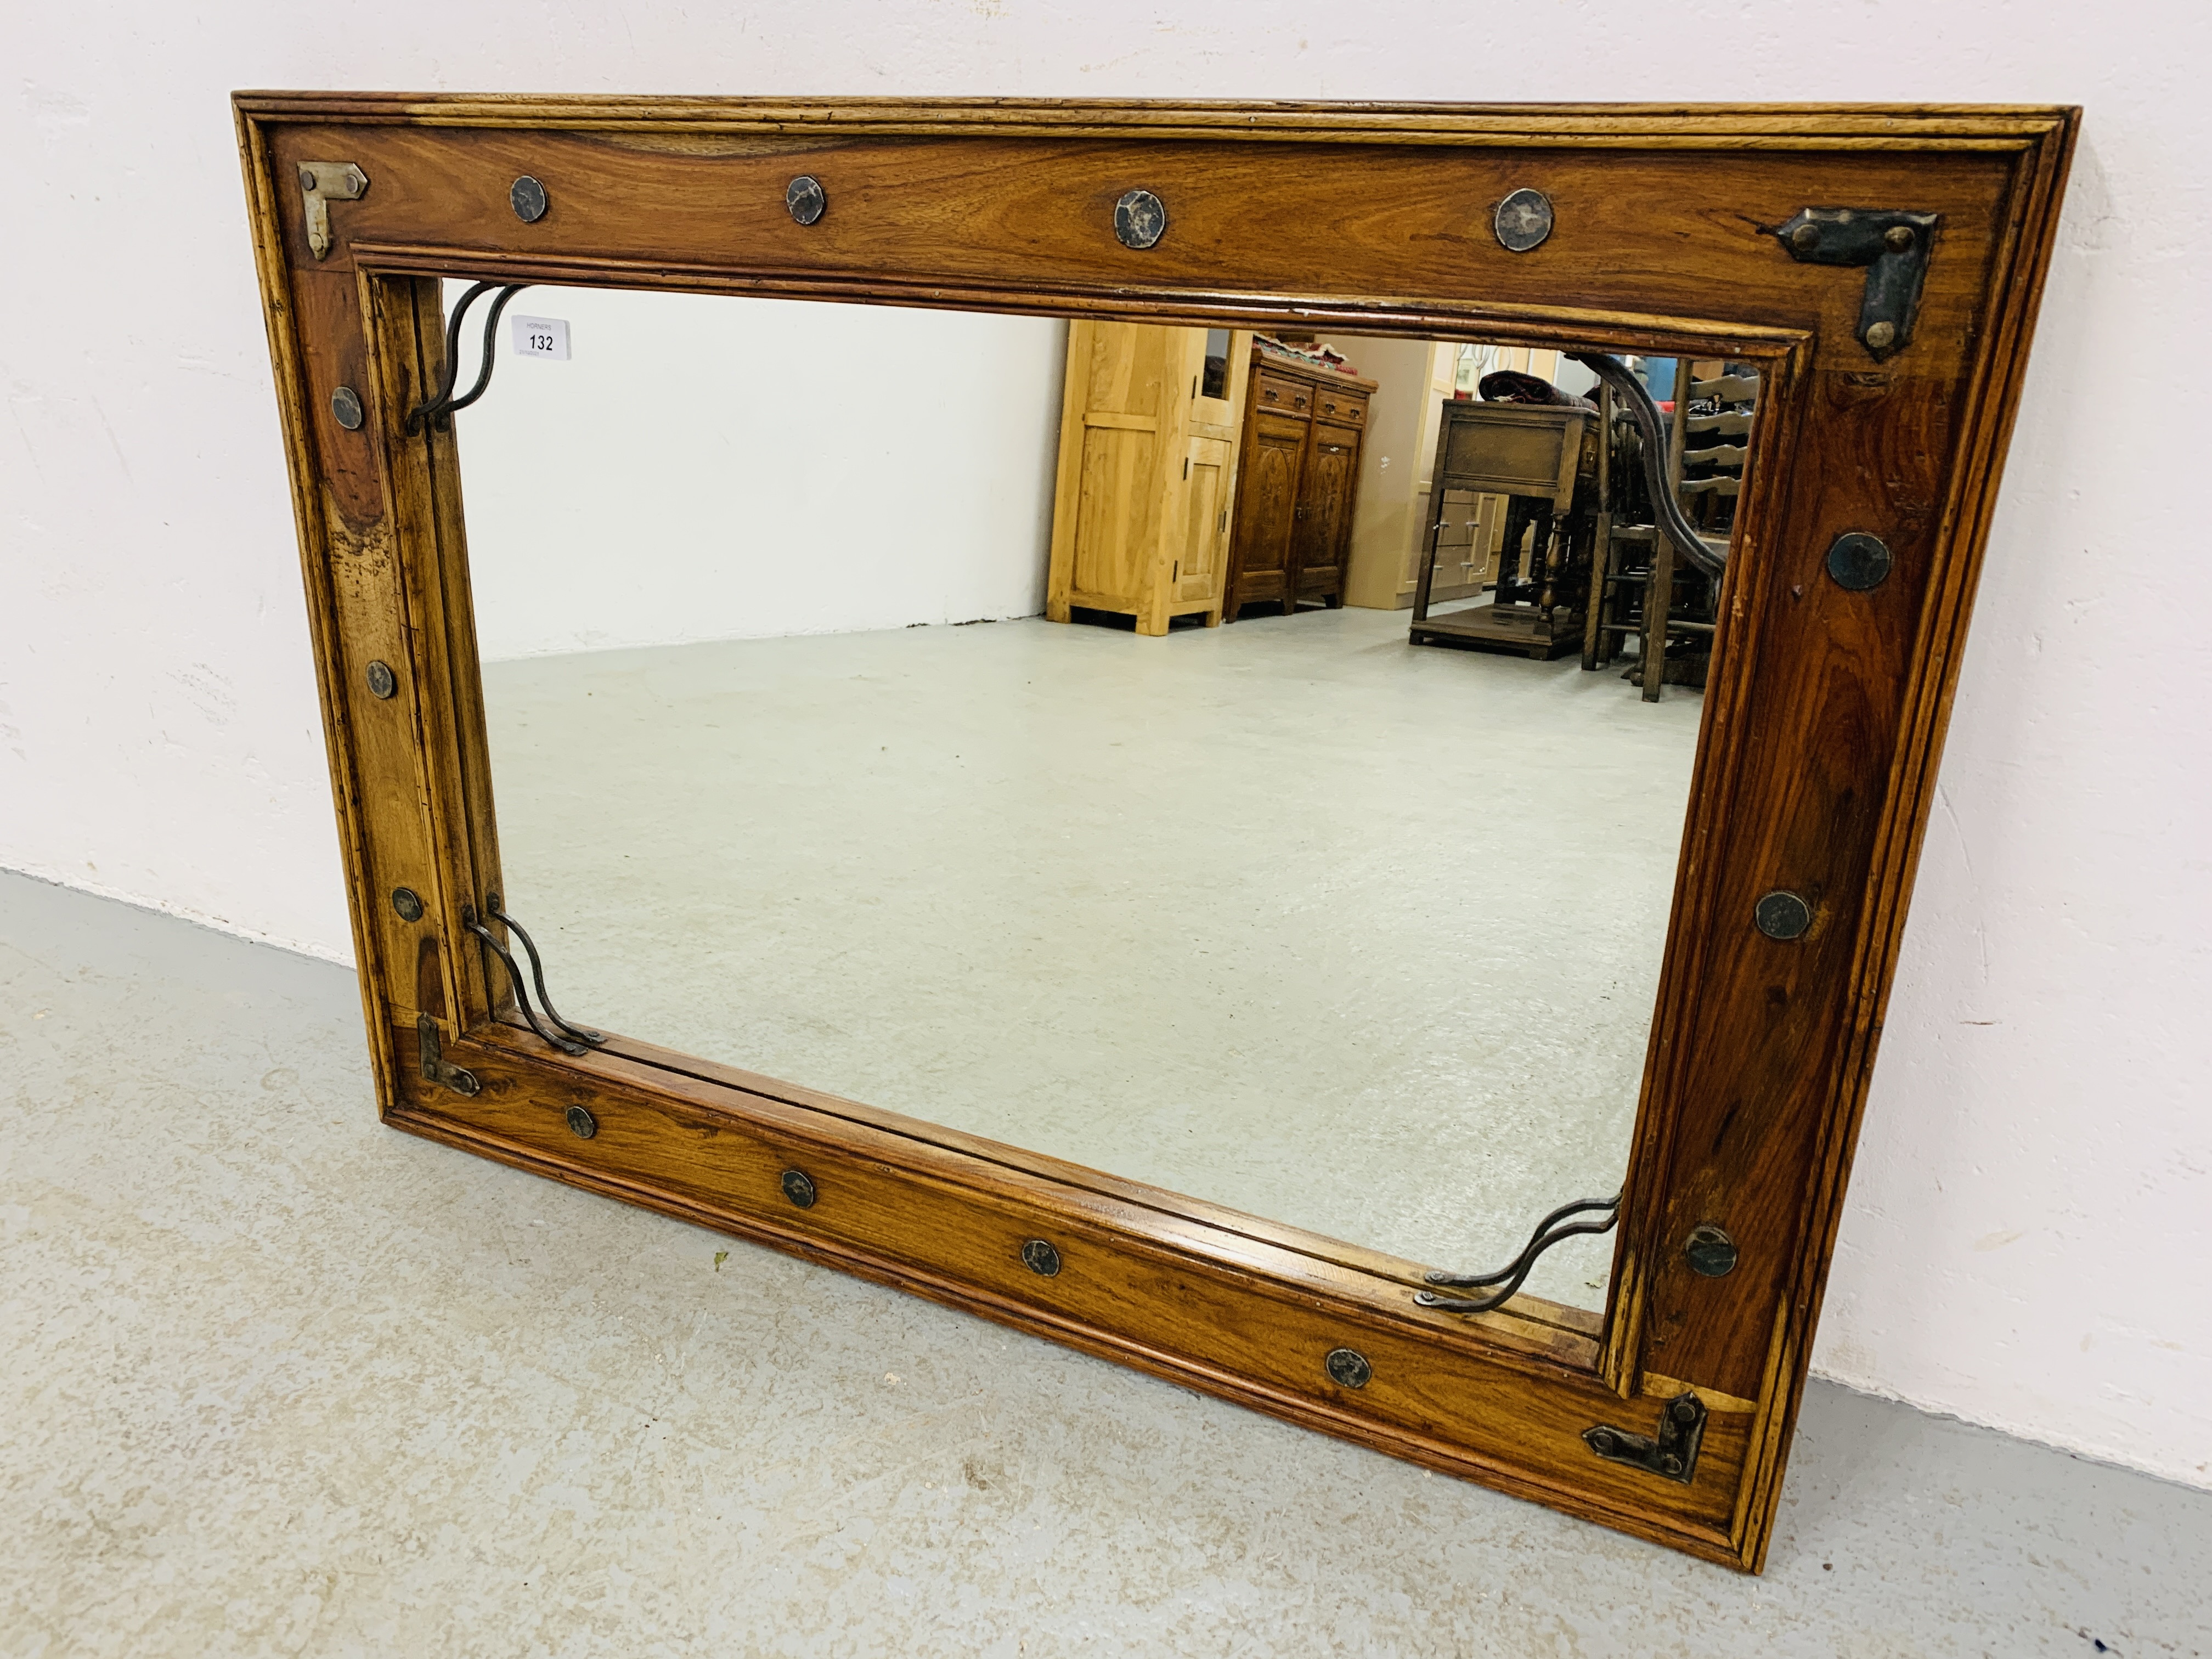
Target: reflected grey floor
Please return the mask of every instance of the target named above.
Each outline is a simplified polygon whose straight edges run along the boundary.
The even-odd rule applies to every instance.
[[[556,997],[568,1017],[1431,1264],[1486,1267],[1514,1253],[1541,1212],[1617,1189],[1626,1161],[1685,812],[1700,698],[1678,688],[1651,706],[1611,672],[1407,642],[1402,614],[1348,609],[1146,638],[1103,628],[1022,622],[591,653],[489,665],[484,677],[509,906],[549,951]],[[1535,1295],[1601,1308],[1613,1241],[1589,1238],[1554,1252],[1528,1285]]]
[[[1808,1393],[1766,1577],[1752,1581],[808,1265],[386,1131],[375,1122],[353,977],[343,970],[15,876],[0,875],[0,1652],[10,1656],[667,1656],[1409,1655],[1740,1659],[2212,1653],[2202,1570],[2212,1555],[2212,1498],[1817,1384]]]

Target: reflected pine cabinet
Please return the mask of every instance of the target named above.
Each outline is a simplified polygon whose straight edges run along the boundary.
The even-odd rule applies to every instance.
[[[1139,634],[1163,635],[1173,617],[1199,613],[1210,626],[1221,620],[1231,495],[1237,464],[1238,433],[1233,416],[1245,384],[1244,331],[1232,334],[1220,396],[1207,381],[1206,330],[1079,320],[1070,324],[1045,614],[1064,623],[1076,608],[1131,615]]]

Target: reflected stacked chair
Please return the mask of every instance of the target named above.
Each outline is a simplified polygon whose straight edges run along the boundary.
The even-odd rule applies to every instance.
[[[1659,532],[1644,477],[1641,436],[1609,390],[1601,388],[1601,428],[1610,440],[1600,446],[1601,501],[1583,646],[1583,667],[1592,672],[1612,662],[1627,637],[1638,639],[1640,658],[1634,672],[1645,701],[1657,701],[1663,682],[1703,685],[1715,617],[1715,587],[1711,580],[1680,558],[1669,540]],[[1676,396],[1668,434],[1666,476],[1693,526],[1725,537],[1741,490],[1759,384],[1757,374],[1743,368],[1693,382],[1690,361],[1676,361]]]

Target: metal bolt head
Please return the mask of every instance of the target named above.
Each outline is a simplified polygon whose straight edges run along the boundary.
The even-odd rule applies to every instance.
[[[1602,1456],[1610,1456],[1619,1449],[1618,1437],[1611,1430],[1596,1428],[1587,1431],[1583,1437],[1593,1451]]]
[[[1702,1276],[1717,1278],[1728,1275],[1737,1264],[1739,1252],[1735,1243],[1723,1230],[1710,1223],[1693,1227],[1685,1242],[1684,1253],[1689,1267]],[[1678,1401],[1678,1416],[1682,1408]]]
[[[1848,532],[1838,538],[1826,554],[1826,568],[1832,580],[1850,592],[1864,592],[1879,586],[1889,574],[1893,560],[1890,550],[1879,538],[1863,532]]]
[[[1698,1419],[1699,1413],[1696,1401],[1690,1397],[1678,1397],[1672,1404],[1670,1409],[1673,1416],[1677,1422],[1686,1426]]]
[[[566,1113],[566,1121],[570,1131],[580,1139],[589,1139],[595,1136],[598,1127],[593,1115],[581,1104],[569,1106]]]
[[[1346,1347],[1339,1347],[1329,1352],[1324,1360],[1324,1369],[1333,1382],[1345,1389],[1356,1389],[1364,1388],[1372,1377],[1371,1364],[1363,1354]]]
[[[1762,896],[1754,906],[1754,922],[1759,932],[1770,939],[1785,942],[1797,939],[1808,931],[1813,920],[1810,907],[1803,898],[1792,891],[1775,890]]]
[[[783,1171],[780,1177],[780,1184],[784,1194],[793,1205],[802,1209],[812,1208],[817,1200],[818,1194],[811,1179],[803,1171],[793,1169]]]
[[[820,181],[813,176],[803,174],[792,179],[787,187],[786,205],[793,219],[801,226],[810,226],[820,220],[826,210],[826,193]]]
[[[1896,329],[1893,324],[1885,319],[1875,322],[1865,331],[1864,342],[1868,347],[1877,351],[1886,349],[1891,346],[1896,338]]]
[[[1911,227],[1904,225],[1893,225],[1886,231],[1884,240],[1887,247],[1892,252],[1901,252],[1910,250],[1914,244],[1914,234]]]
[[[1021,1260],[1034,1273],[1047,1277],[1055,1276],[1061,1271],[1061,1258],[1056,1248],[1048,1241],[1038,1239],[1025,1241],[1021,1249]]]
[[[318,188],[317,175],[312,168],[302,167],[299,171],[299,180],[303,191],[313,191]]]
[[[350,386],[340,386],[331,394],[331,404],[333,417],[343,428],[349,430],[358,430],[365,421],[365,409],[358,394]]]
[[[1554,215],[1552,202],[1543,192],[1529,188],[1518,188],[1508,195],[1498,204],[1493,216],[1493,231],[1498,242],[1510,252],[1519,253],[1530,252],[1547,240],[1554,226]]]
[[[381,700],[391,698],[396,692],[396,677],[388,665],[380,660],[374,660],[368,665],[365,673],[368,688],[373,696]]]
[[[1809,221],[1797,225],[1790,234],[1790,240],[1793,249],[1798,252],[1809,254],[1819,247],[1821,238],[1820,229],[1816,223]]]
[[[510,188],[510,204],[518,218],[526,223],[535,222],[546,215],[549,206],[547,192],[540,181],[529,174],[515,179]]]
[[[1682,1468],[1682,1462],[1678,1455],[1670,1453],[1661,1455],[1659,1462],[1661,1470],[1665,1474],[1671,1476],[1680,1475]]]
[[[1168,225],[1167,210],[1160,197],[1147,189],[1133,189],[1122,195],[1115,204],[1114,221],[1116,237],[1124,246],[1136,251],[1148,250],[1161,241]]]
[[[424,915],[424,907],[419,896],[410,889],[403,886],[394,890],[391,896],[392,905],[396,913],[404,921],[410,923],[419,921]]]

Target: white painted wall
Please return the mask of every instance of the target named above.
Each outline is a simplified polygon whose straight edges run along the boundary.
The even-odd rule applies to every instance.
[[[2212,989],[2212,775],[2203,713],[2212,696],[2212,560],[2203,551],[2188,354],[2212,332],[2210,9],[2172,0],[2026,12],[2003,0],[1814,0],[1747,13],[1732,0],[1605,0],[1558,9],[1286,0],[1233,8],[1083,6],[1063,0],[816,0],[810,5],[556,7],[453,0],[179,8],[140,0],[0,13],[1,380],[10,415],[0,441],[0,861],[337,957],[347,939],[278,444],[223,94],[231,86],[1442,99],[1469,94],[1465,64],[1510,61],[1518,99],[1666,97],[1684,85],[1768,100],[2071,100],[2090,110],[1959,700],[1816,1364],[1842,1380],[2204,1486],[2212,1481],[2212,1119],[2202,1054]]]
[[[1043,606],[1066,325],[1044,319],[704,295],[545,287],[518,295],[501,324],[495,376],[487,397],[457,416],[479,645],[488,660],[580,650],[1037,615]],[[527,316],[568,321],[571,357],[563,362],[514,355],[514,323]],[[471,313],[462,362],[472,374],[488,296]]]
[[[1393,337],[1325,337],[1321,343],[1342,353],[1358,374],[1376,382],[1361,453],[1346,580],[1346,603],[1394,609],[1399,599],[1397,587],[1426,522],[1428,491],[1440,418],[1431,413],[1441,398],[1432,387],[1432,362],[1440,349],[1431,341]]]

